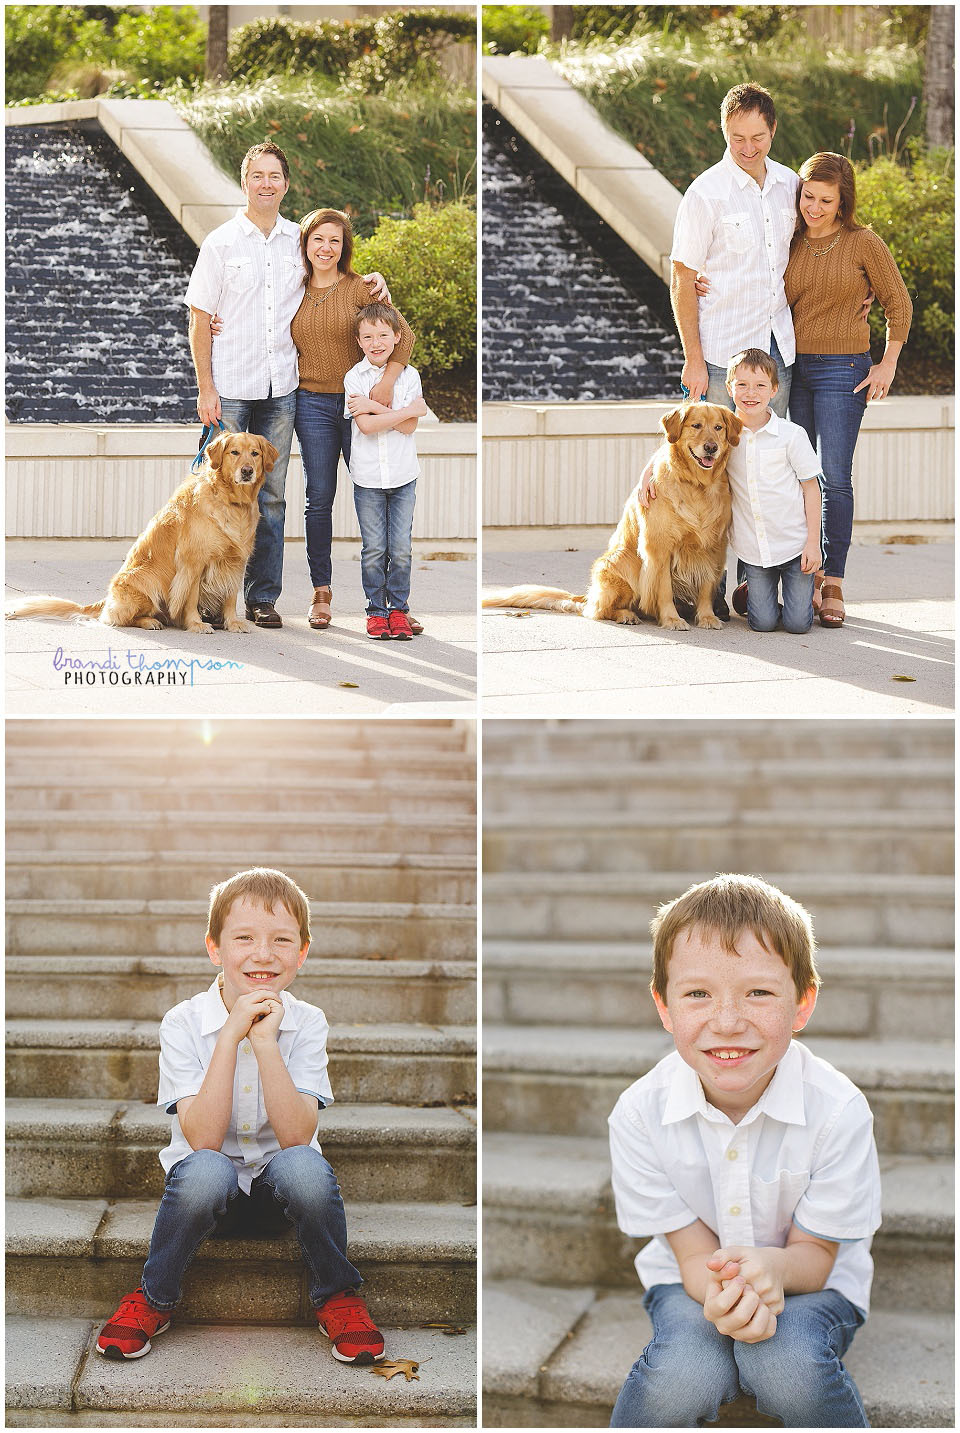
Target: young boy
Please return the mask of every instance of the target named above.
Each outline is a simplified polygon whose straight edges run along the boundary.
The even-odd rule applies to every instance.
[[[344,376],[345,416],[352,417],[350,470],[362,540],[361,563],[362,580],[367,603],[367,636],[373,639],[409,640],[423,631],[422,625],[410,617],[408,606],[412,557],[412,529],[416,484],[420,471],[413,434],[419,418],[427,413],[417,369],[407,364],[396,379],[392,407],[386,407],[369,397],[400,338],[400,320],[396,310],[386,303],[370,303],[357,314],[357,338],[365,357]]]
[[[99,1336],[96,1349],[110,1359],[136,1359],[150,1352],[152,1337],[170,1328],[170,1314],[181,1298],[182,1278],[200,1243],[217,1228],[247,1235],[275,1231],[278,1207],[294,1225],[309,1272],[309,1291],[321,1332],[331,1339],[333,1356],[343,1362],[370,1364],[383,1357],[384,1342],[357,1292],[362,1277],[347,1258],[345,1217],[338,1183],[317,1142],[318,1111],[334,1100],[327,1075],[327,1023],[322,1011],[286,992],[306,958],[310,942],[309,901],[296,884],[280,871],[257,867],[237,874],[211,890],[206,948],[220,974],[208,990],[170,1009],[161,1023],[159,1103],[173,1116],[171,1142],[159,1155],[167,1178],[139,1288],[124,1299]]]
[[[758,878],[727,874],[695,886],[661,909],[652,923],[654,945],[651,990],[663,1025],[673,1036],[677,1048],[622,1094],[609,1120],[615,1197],[619,1226],[629,1236],[654,1236],[635,1259],[654,1335],[622,1386],[611,1427],[697,1426],[742,1392],[756,1396],[758,1410],[794,1427],[869,1427],[857,1388],[840,1360],[868,1311],[872,1272],[869,1241],[880,1222],[879,1170],[867,1100],[846,1077],[791,1039],[812,1016],[819,986],[810,916],[799,904]]]
[[[804,429],[772,412],[770,405],[778,386],[776,361],[762,350],[749,348],[733,357],[727,367],[726,386],[744,426],[739,445],[731,450],[726,467],[733,501],[729,545],[743,565],[745,580],[733,591],[732,604],[755,631],[773,631],[781,617],[784,631],[797,634],[808,632],[813,622],[814,575],[820,566],[821,493],[819,461]],[[782,606],[777,590],[782,589]]]

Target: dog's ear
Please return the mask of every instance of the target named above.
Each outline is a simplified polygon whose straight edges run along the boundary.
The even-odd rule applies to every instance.
[[[660,425],[669,443],[676,444],[679,439],[685,415],[685,409],[679,408],[663,416],[660,421]]]
[[[227,432],[220,435],[207,446],[205,456],[210,467],[218,470],[221,466],[225,445],[234,437],[232,433]]]
[[[743,426],[742,420],[736,413],[728,409],[724,409],[724,417],[727,439],[731,446],[738,446]]]
[[[260,441],[263,447],[263,451],[264,469],[265,473],[270,472],[274,466],[279,455],[278,450],[269,442],[261,437]]]

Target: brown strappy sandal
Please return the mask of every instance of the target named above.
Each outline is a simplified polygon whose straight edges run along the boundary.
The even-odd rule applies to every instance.
[[[814,584],[813,603],[814,613],[819,613],[821,604],[821,589],[825,579],[825,575],[822,569],[815,573]]]
[[[313,601],[308,614],[308,621],[311,628],[318,630],[323,630],[330,626],[332,618],[332,589],[328,586],[314,588]]]
[[[821,603],[819,611],[819,620],[822,626],[829,628],[838,628],[843,626],[845,617],[842,588],[839,584],[825,580],[821,589]],[[827,610],[825,603],[839,604]]]

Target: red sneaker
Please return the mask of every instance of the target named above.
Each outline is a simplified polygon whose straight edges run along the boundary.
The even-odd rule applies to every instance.
[[[315,1312],[320,1331],[332,1340],[332,1355],[339,1361],[367,1365],[384,1358],[384,1339],[370,1317],[363,1299],[355,1293],[347,1291],[331,1297]]]
[[[96,1346],[98,1352],[111,1359],[136,1359],[147,1354],[151,1348],[150,1338],[165,1331],[170,1327],[170,1313],[157,1311],[148,1305],[139,1286],[133,1293],[122,1300],[117,1310],[101,1330]]]
[[[413,635],[412,627],[407,613],[396,610],[392,610],[389,615],[389,627],[390,635],[393,639],[404,640],[411,640]]]
[[[392,635],[388,619],[381,615],[371,615],[366,618],[366,628],[367,636],[373,639],[390,639]]]

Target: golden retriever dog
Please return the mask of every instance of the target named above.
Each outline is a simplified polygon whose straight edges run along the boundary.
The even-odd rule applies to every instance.
[[[222,612],[224,630],[235,632],[252,631],[251,625],[237,616],[236,603],[245,567],[252,552],[259,518],[258,493],[279,455],[274,446],[257,434],[223,432],[208,446],[200,470],[178,488],[131,547],[119,572],[111,579],[106,598],[87,606],[45,595],[16,601],[5,613],[9,619],[29,616],[94,617],[109,626],[154,629],[171,626],[198,633],[211,633],[215,628],[201,617],[199,609],[218,620]]]
[[[739,444],[742,422],[731,410],[719,405],[696,403],[670,412],[660,420],[667,441],[654,456],[655,498],[646,509],[639,501],[639,486],[631,494],[607,549],[593,564],[587,594],[579,596],[554,588],[523,586],[485,594],[481,605],[546,609],[578,614],[593,619],[635,625],[643,614],[656,618],[662,628],[687,631],[689,625],[676,610],[678,600],[694,608],[696,625],[718,629],[722,624],[712,611],[714,593],[724,570],[731,501],[725,466],[730,448]]]

